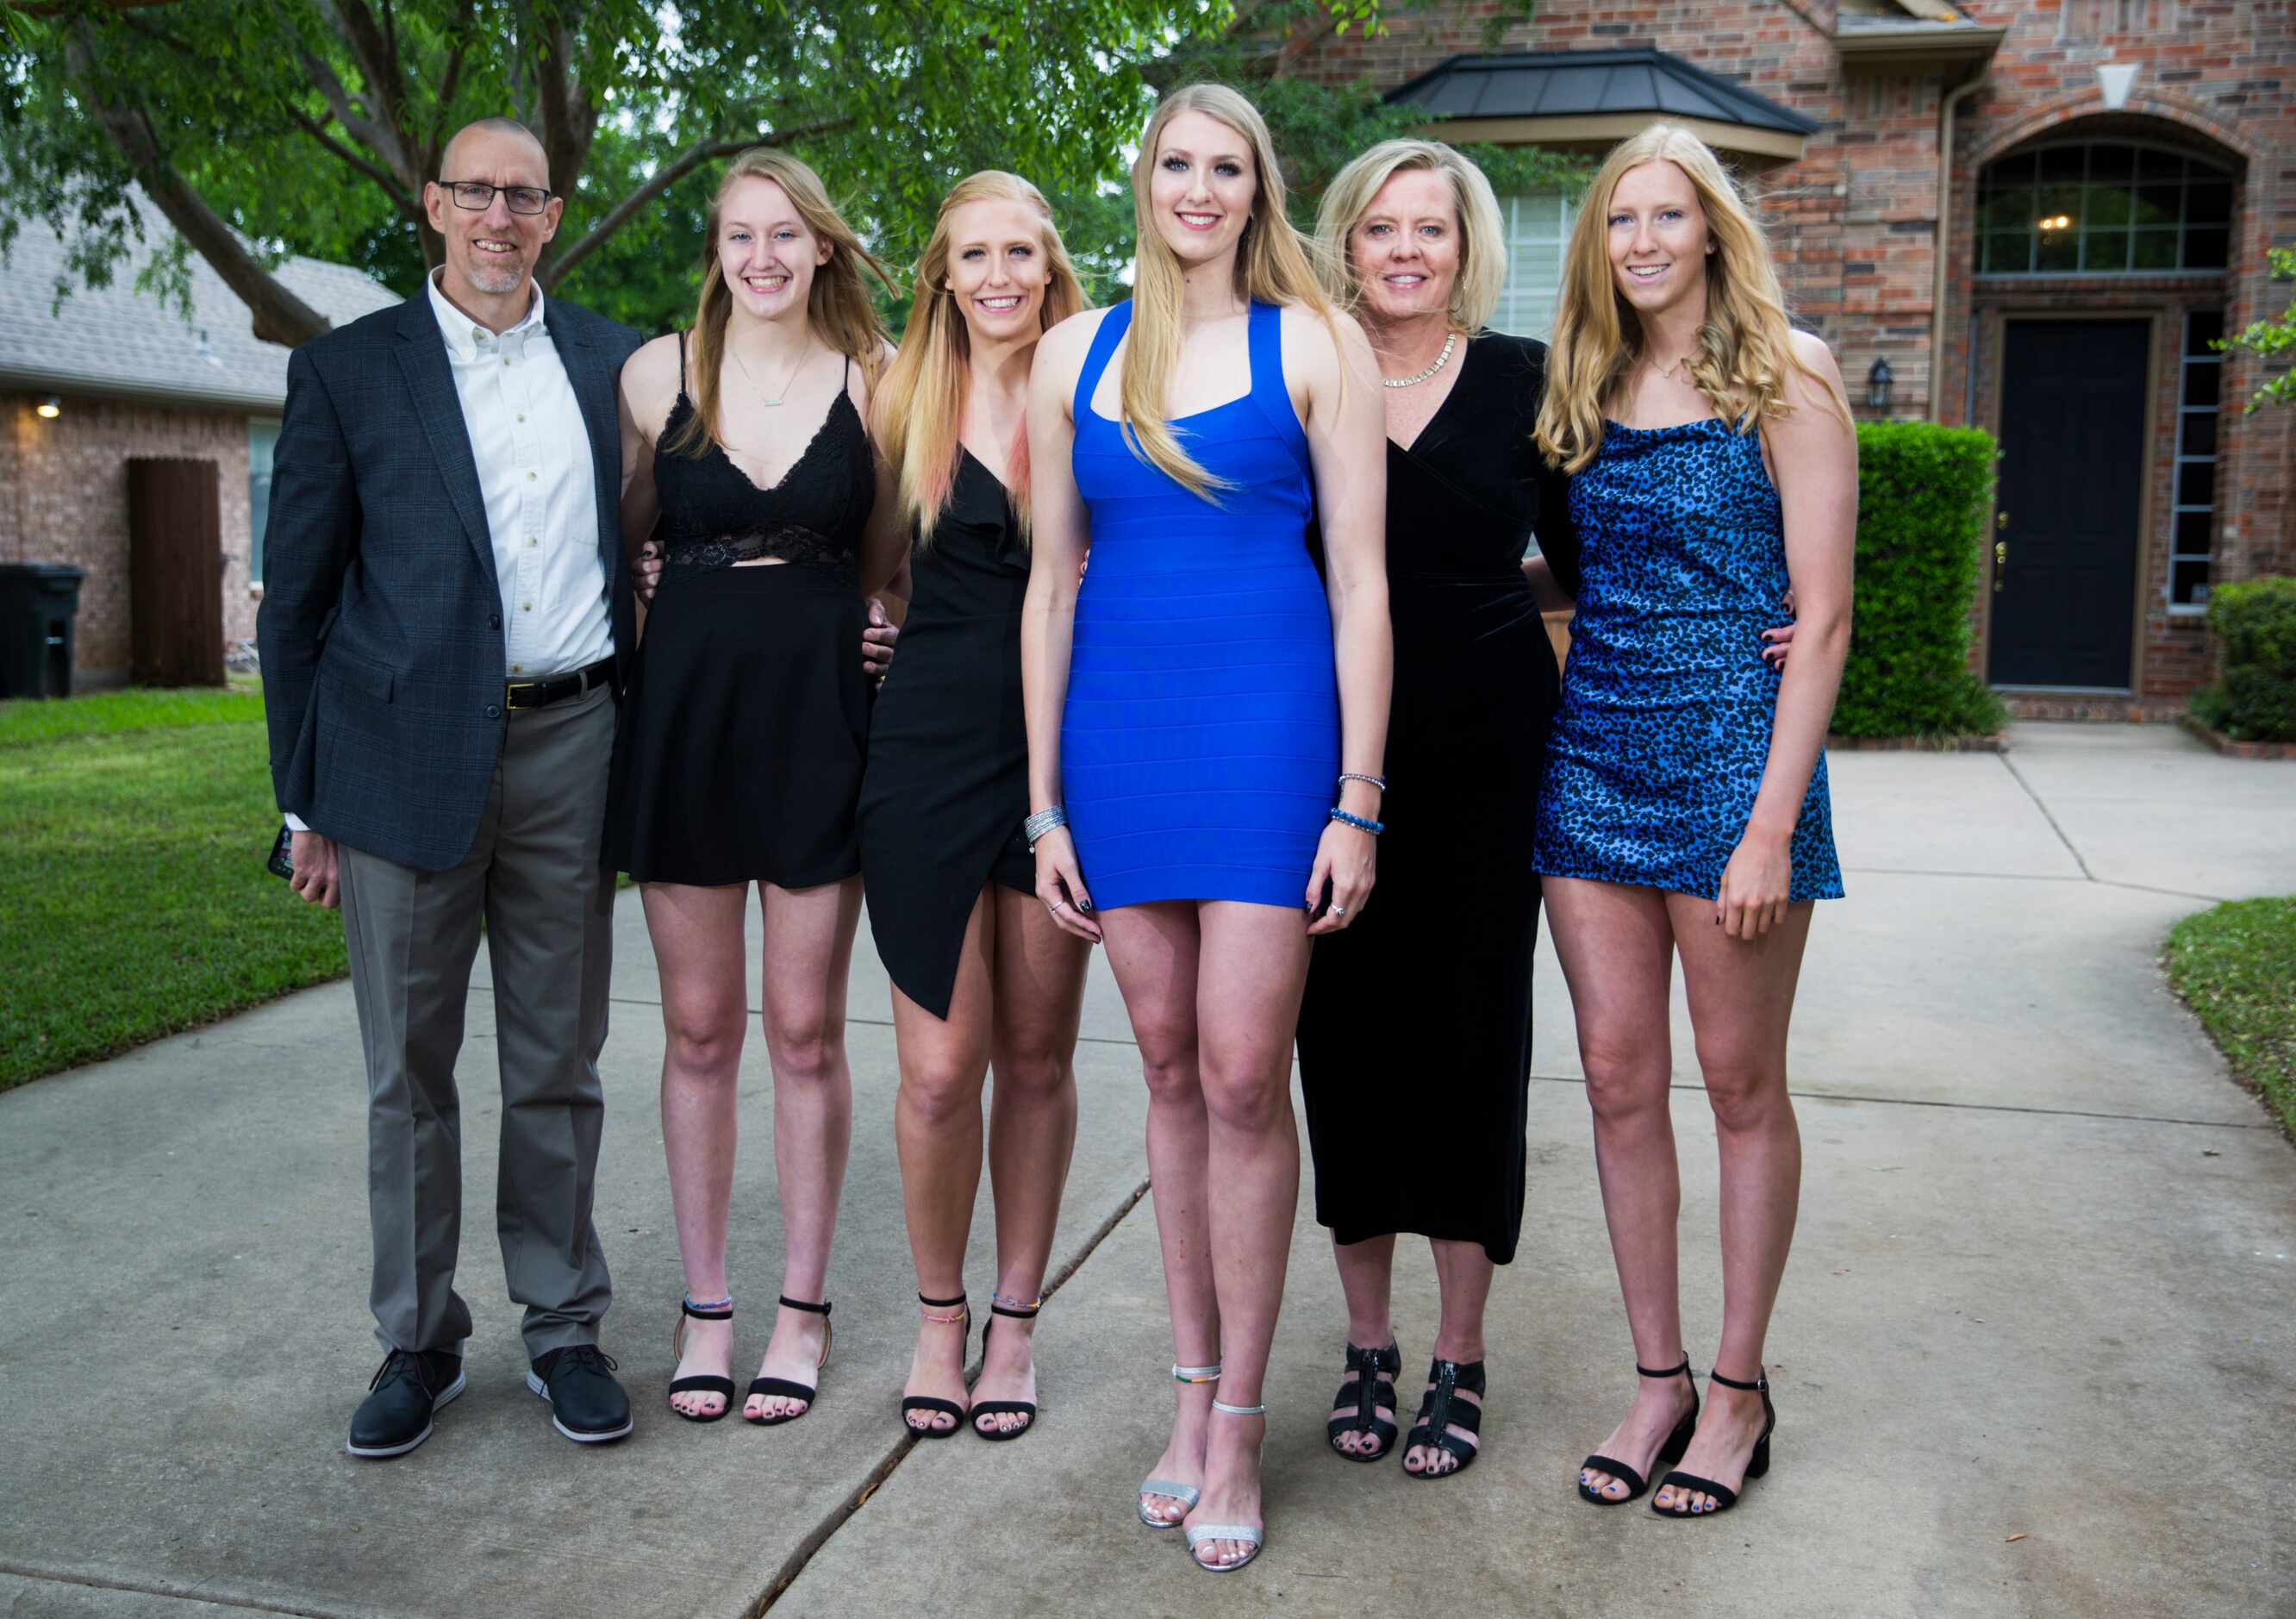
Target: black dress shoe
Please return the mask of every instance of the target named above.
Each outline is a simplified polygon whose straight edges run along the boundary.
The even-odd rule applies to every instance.
[[[370,1393],[355,1412],[346,1450],[353,1457],[373,1459],[396,1457],[414,1450],[431,1435],[434,1412],[464,1391],[465,1381],[460,1355],[446,1351],[414,1352],[393,1351],[388,1355],[370,1384]]]
[[[526,1380],[529,1388],[551,1404],[554,1427],[564,1436],[579,1443],[598,1443],[619,1439],[631,1433],[634,1424],[627,1394],[612,1374],[618,1363],[594,1345],[583,1344],[553,1351],[533,1360]]]

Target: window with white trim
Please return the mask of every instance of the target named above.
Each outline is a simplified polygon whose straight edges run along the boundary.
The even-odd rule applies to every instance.
[[[2171,542],[2168,585],[2169,612],[2177,614],[2204,613],[2210,596],[2223,357],[2211,345],[2224,335],[2225,316],[2222,310],[2192,310],[2185,315],[2179,361],[2177,430],[2170,508]]]
[[[1505,226],[1507,274],[1491,324],[1495,329],[1511,334],[1547,340],[1551,335],[1555,300],[1559,292],[1564,251],[1575,215],[1571,194],[1557,192],[1511,195],[1498,200]]]
[[[280,421],[255,418],[249,420],[250,515],[250,585],[259,585],[263,579],[265,543],[274,465],[274,452],[282,428]]]

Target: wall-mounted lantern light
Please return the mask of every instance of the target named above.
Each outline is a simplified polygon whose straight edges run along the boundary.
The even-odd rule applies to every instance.
[[[1885,412],[1890,407],[1893,380],[1893,374],[1886,358],[1877,358],[1869,371],[1867,381],[1866,404],[1874,412]]]
[[[62,413],[62,400],[58,395],[49,394],[40,398],[35,405],[36,415],[44,419],[52,420],[58,418]]]

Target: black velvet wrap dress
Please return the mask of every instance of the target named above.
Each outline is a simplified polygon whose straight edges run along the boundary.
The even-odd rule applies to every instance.
[[[1577,560],[1562,475],[1546,467],[1530,439],[1546,379],[1544,344],[1491,333],[1465,344],[1454,388],[1409,449],[1389,441],[1386,550],[1395,668],[1376,886],[1358,922],[1315,943],[1297,1038],[1320,1222],[1342,1244],[1398,1232],[1480,1244],[1495,1263],[1511,1262],[1520,1237],[1526,1184],[1526,1117],[1532,1022],[1531,974],[1540,897],[1530,846],[1547,735],[1559,699],[1558,669],[1521,561],[1533,532],[1562,588],[1576,592]]]

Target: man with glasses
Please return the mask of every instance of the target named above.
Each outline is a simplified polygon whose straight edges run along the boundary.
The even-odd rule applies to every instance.
[[[454,1072],[480,926],[488,942],[502,1101],[496,1221],[510,1295],[522,1305],[528,1382],[567,1439],[595,1444],[631,1432],[630,1405],[597,1341],[611,1288],[591,1208],[603,1106],[597,1063],[606,1033],[613,880],[598,867],[619,663],[636,643],[619,527],[618,373],[639,335],[540,292],[532,273],[562,213],[539,142],[515,121],[489,118],[456,133],[423,200],[446,260],[420,296],[324,336],[294,353],[275,466],[258,633],[275,793],[291,827],[294,889],[308,902],[341,907],[367,1070],[373,1311],[386,1355],[352,1421],[348,1451],[365,1459],[404,1455],[430,1436],[435,1409],[461,1393],[471,1312],[453,1286],[461,1227],[461,1126]]]

